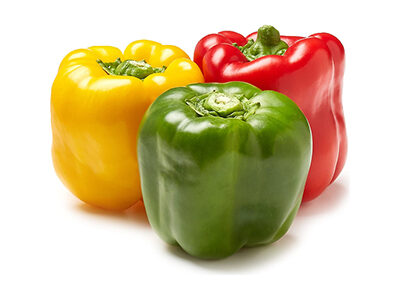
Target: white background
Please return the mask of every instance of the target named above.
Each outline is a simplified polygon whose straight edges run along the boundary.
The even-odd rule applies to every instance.
[[[133,299],[137,298],[182,299],[250,298],[281,299],[400,299],[400,248],[399,244],[400,210],[399,182],[400,176],[399,118],[400,114],[399,9],[395,7],[396,1],[196,1],[76,1],[3,1],[1,5],[0,94],[0,299]],[[344,44],[347,54],[343,101],[348,128],[349,154],[345,169],[336,182],[317,199],[302,206],[288,234],[274,245],[243,250],[227,259],[218,261],[203,261],[189,257],[179,249],[165,245],[151,229],[140,205],[121,214],[101,211],[84,205],[66,190],[54,173],[51,160],[50,89],[61,59],[71,50],[92,45],[114,45],[122,49],[132,41],[144,38],[180,46],[191,56],[198,40],[206,34],[222,30],[233,30],[246,34],[255,31],[262,24],[273,24],[284,35],[306,35],[324,31],[336,35]]]

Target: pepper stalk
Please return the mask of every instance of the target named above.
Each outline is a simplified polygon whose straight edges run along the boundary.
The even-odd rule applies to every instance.
[[[271,25],[264,25],[258,29],[257,38],[256,40],[250,39],[246,45],[242,46],[238,46],[237,42],[232,44],[239,49],[249,61],[251,61],[264,56],[271,55],[283,55],[288,48],[288,44],[282,40],[281,40],[279,31]]]

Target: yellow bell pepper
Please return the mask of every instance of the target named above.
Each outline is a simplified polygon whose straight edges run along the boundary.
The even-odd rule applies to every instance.
[[[178,47],[160,44],[152,41],[140,40],[130,44],[123,53],[119,49],[109,46],[98,46],[72,51],[63,59],[52,87],[51,100],[51,119],[53,136],[52,155],[56,173],[69,190],[80,199],[92,205],[112,210],[122,210],[131,206],[141,198],[140,184],[136,148],[137,133],[140,122],[148,106],[162,93],[170,88],[204,81],[203,75],[195,63],[191,61],[186,53]],[[144,69],[152,74],[141,74]],[[126,65],[120,64],[127,59]],[[140,74],[135,78],[138,69]]]

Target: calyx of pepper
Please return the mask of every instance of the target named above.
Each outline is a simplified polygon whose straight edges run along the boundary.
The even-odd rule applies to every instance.
[[[207,94],[197,95],[187,100],[186,99],[186,104],[196,112],[198,116],[202,117],[207,116],[213,116],[218,117],[239,119],[245,121],[250,115],[254,114],[260,105],[260,103],[253,103],[243,95],[232,95],[215,91],[213,91]]]
[[[244,55],[249,61],[251,61],[264,56],[271,55],[282,55],[287,51],[288,47],[287,43],[281,40],[279,31],[272,26],[268,25],[264,25],[258,29],[257,38],[256,40],[250,39],[246,45],[242,46],[238,46],[237,43],[233,43],[233,46],[237,47]]]
[[[158,68],[153,67],[144,60],[139,61],[131,60],[127,60],[123,61],[119,58],[114,62],[104,62],[99,59],[98,58],[97,62],[103,69],[106,73],[110,75],[114,75],[133,76],[143,80],[148,76],[154,73],[163,73],[166,69],[166,67]]]

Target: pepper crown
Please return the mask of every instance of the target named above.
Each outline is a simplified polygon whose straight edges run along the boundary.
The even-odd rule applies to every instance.
[[[254,114],[257,109],[260,105],[260,103],[253,103],[243,95],[232,95],[215,91],[206,94],[194,96],[194,97],[186,101],[186,104],[194,110],[200,117],[207,116],[213,116],[227,118],[233,118],[242,120],[246,120],[250,115]]]
[[[163,73],[167,67],[163,66],[162,68],[154,68],[144,60],[139,61],[131,60],[127,60],[123,61],[119,58],[114,62],[110,62],[106,63],[98,59],[97,62],[103,69],[106,73],[110,75],[114,75],[133,76],[143,80],[148,76],[154,73]]]
[[[257,37],[256,41],[250,39],[247,44],[243,46],[238,46],[235,42],[233,45],[239,49],[246,57],[250,61],[254,60],[261,57],[268,55],[282,55],[287,51],[288,47],[287,43],[280,39],[280,35],[279,31],[272,26],[268,25],[264,25],[258,29]]]

